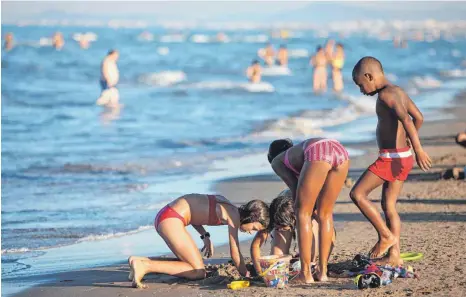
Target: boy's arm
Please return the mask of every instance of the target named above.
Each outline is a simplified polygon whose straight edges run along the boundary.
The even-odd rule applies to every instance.
[[[431,159],[423,149],[419,139],[417,131],[415,126],[410,116],[409,116],[407,108],[403,104],[399,95],[395,91],[389,90],[380,93],[378,98],[382,101],[390,108],[395,112],[399,120],[402,124],[410,139],[414,150],[416,154],[416,160],[419,166],[423,171],[427,171],[431,166]]]
[[[259,274],[260,275],[262,271],[261,269],[259,260],[261,255],[260,250],[261,247],[264,243],[268,235],[267,231],[264,230],[262,231],[257,232],[251,244],[250,252],[251,254],[253,264],[255,269],[258,275]]]
[[[272,168],[277,175],[283,180],[290,190],[294,201],[296,198],[296,192],[298,184],[298,180],[294,174],[294,173],[289,170],[283,163],[279,158],[275,158],[272,162]]]
[[[419,131],[423,123],[424,119],[422,114],[413,101],[408,97],[408,113],[412,118],[417,131]]]

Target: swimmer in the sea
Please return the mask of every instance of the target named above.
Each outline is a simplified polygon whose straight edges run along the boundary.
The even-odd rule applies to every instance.
[[[270,43],[267,43],[267,46],[264,48],[259,50],[259,55],[265,62],[268,66],[272,66],[274,62],[275,56],[275,51],[273,47]]]
[[[11,33],[7,33],[5,36],[5,41],[3,47],[3,49],[7,51],[12,49],[14,45],[14,41],[13,34]]]
[[[117,61],[119,57],[119,52],[116,50],[110,50],[107,55],[104,59],[101,65],[101,73],[100,84],[102,92],[101,96],[96,103],[99,105],[104,105],[108,107],[115,106],[119,106],[118,89],[117,91],[116,86],[119,80],[119,71],[117,65]]]
[[[250,82],[253,83],[259,83],[261,80],[261,76],[262,70],[259,61],[255,60],[254,60],[251,65],[251,66],[248,67],[247,72],[247,76]]]
[[[56,32],[53,37],[52,40],[52,44],[55,49],[59,50],[64,47],[65,42],[63,36],[61,32]]]
[[[334,55],[334,51],[335,41],[333,39],[329,39],[326,44],[324,50],[328,60],[331,60]]]
[[[90,45],[89,39],[86,38],[88,37],[84,37],[84,36],[79,39],[79,44],[82,49],[88,49]]]
[[[314,67],[313,80],[313,88],[315,92],[321,92],[327,90],[327,68],[326,70],[328,60],[326,54],[324,50],[321,46],[318,46],[315,55],[311,57],[310,64]]]
[[[339,42],[336,46],[334,55],[331,60],[333,85],[335,91],[338,92],[342,91],[344,86],[343,82],[342,71],[344,64],[345,57],[343,45]]]
[[[281,45],[277,55],[277,64],[284,67],[287,67],[288,63],[288,51],[285,45]]]

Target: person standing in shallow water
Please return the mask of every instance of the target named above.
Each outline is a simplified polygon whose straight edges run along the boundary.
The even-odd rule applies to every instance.
[[[251,83],[258,83],[261,81],[262,69],[259,63],[259,61],[255,60],[254,60],[248,68],[246,72],[248,78]]]
[[[119,72],[117,64],[119,57],[119,52],[116,50],[110,50],[105,58],[101,64],[101,78],[100,76],[101,96],[97,101],[97,105],[105,106],[111,108],[120,108],[119,99],[119,93],[116,87],[118,83],[119,79]]]
[[[324,50],[321,46],[318,46],[315,55],[310,58],[310,63],[313,67],[313,88],[314,92],[323,92],[327,90],[327,65],[328,61],[327,56]]]
[[[288,65],[288,51],[285,45],[281,45],[278,52],[277,57],[277,64],[280,66],[287,67]]]
[[[4,50],[8,51],[12,49],[14,45],[14,38],[12,33],[7,33],[5,36],[5,41],[3,47]]]
[[[55,49],[60,50],[62,49],[65,43],[63,36],[61,32],[56,32],[53,37],[52,40],[52,44]]]
[[[335,48],[335,52],[331,60],[332,70],[333,87],[335,92],[340,92],[342,91],[344,87],[343,80],[342,71],[344,64],[345,59],[344,48],[342,44],[338,43]]]

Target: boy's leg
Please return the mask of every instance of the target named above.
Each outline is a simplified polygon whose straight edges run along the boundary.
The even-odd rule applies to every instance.
[[[389,248],[397,243],[397,239],[391,232],[382,218],[379,212],[372,203],[368,200],[367,196],[376,188],[383,184],[385,181],[367,169],[364,174],[359,179],[350,192],[350,197],[363,214],[371,223],[378,232],[379,239],[375,246],[371,250],[370,255],[373,259],[379,257],[385,253]]]
[[[386,182],[383,187],[381,204],[384,212],[387,225],[392,233],[397,238],[398,242],[390,248],[388,257],[381,262],[384,262],[396,266],[403,264],[403,262],[400,257],[400,240],[401,222],[400,218],[396,209],[396,203],[403,186],[404,182],[397,180],[393,182]]]

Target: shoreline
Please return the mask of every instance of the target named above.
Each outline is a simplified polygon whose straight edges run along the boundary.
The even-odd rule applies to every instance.
[[[403,224],[415,230],[421,230],[419,234],[402,232],[403,244],[413,236],[425,255],[431,249],[423,245],[426,230],[420,226],[410,226],[423,221],[431,230],[429,234],[446,236],[453,231],[460,233],[466,229],[466,210],[460,197],[466,197],[465,189],[461,189],[463,181],[435,180],[434,176],[454,163],[466,165],[466,155],[463,149],[456,145],[452,137],[466,127],[466,120],[458,116],[466,114],[466,92],[462,91],[454,98],[456,107],[448,107],[444,110],[455,115],[455,119],[436,120],[432,121],[426,120],[420,134],[422,142],[436,165],[430,173],[422,173],[416,166],[406,183],[399,201],[399,209]],[[31,283],[34,287],[26,287],[20,292],[9,292],[14,296],[65,296],[78,294],[82,296],[114,296],[122,292],[127,296],[153,296],[154,288],[158,296],[171,296],[178,293],[187,296],[196,296],[203,287],[202,283],[188,282],[171,277],[156,275],[147,277],[151,289],[143,291],[131,288],[131,284],[126,279],[128,268],[126,259],[114,264],[52,274],[33,276],[6,282],[7,286],[2,288],[21,288],[21,284]],[[349,211],[353,206],[348,197],[349,189],[344,187],[335,207],[335,221],[344,221],[336,224],[339,235],[336,248],[332,256],[330,263],[350,258],[358,252],[363,252],[363,247],[368,247],[375,237],[375,233],[366,220],[358,211]],[[255,198],[269,202],[286,186],[271,173],[249,176],[242,176],[218,180],[213,183],[212,189],[223,194],[234,202],[239,203]],[[348,147],[367,151],[364,155],[353,158],[349,175],[354,181],[368,165],[374,161],[377,155],[375,140],[348,145]],[[347,290],[350,295],[359,293],[350,285],[351,279],[332,281],[332,285],[337,283],[341,290]],[[216,246],[216,255],[221,256],[211,261],[226,261],[228,257],[228,245]],[[232,293],[224,289],[224,285],[214,285],[207,290],[215,289],[219,291],[208,291],[214,296],[218,293],[223,296]],[[243,240],[240,245],[244,255],[248,257],[250,240]],[[317,284],[316,288],[323,294],[329,288],[325,285]],[[396,280],[408,287],[414,280]],[[427,238],[426,240],[431,246],[442,242]],[[454,289],[462,293],[466,291],[454,282]],[[370,197],[378,201],[380,190],[376,191]],[[466,265],[466,259],[462,258],[454,267],[461,267],[461,263]],[[391,291],[403,292],[392,285],[386,288]],[[370,240],[361,238],[361,234],[368,232]],[[419,248],[411,242],[404,245],[410,248]],[[300,290],[293,287],[290,293],[299,294]],[[263,248],[264,253],[268,252],[268,243]],[[259,286],[250,290],[265,290]],[[419,264],[425,270],[430,266]],[[453,228],[445,222],[454,223]],[[443,254],[440,259],[447,260]],[[438,234],[440,228],[444,234]],[[262,292],[269,294],[271,290]]]

